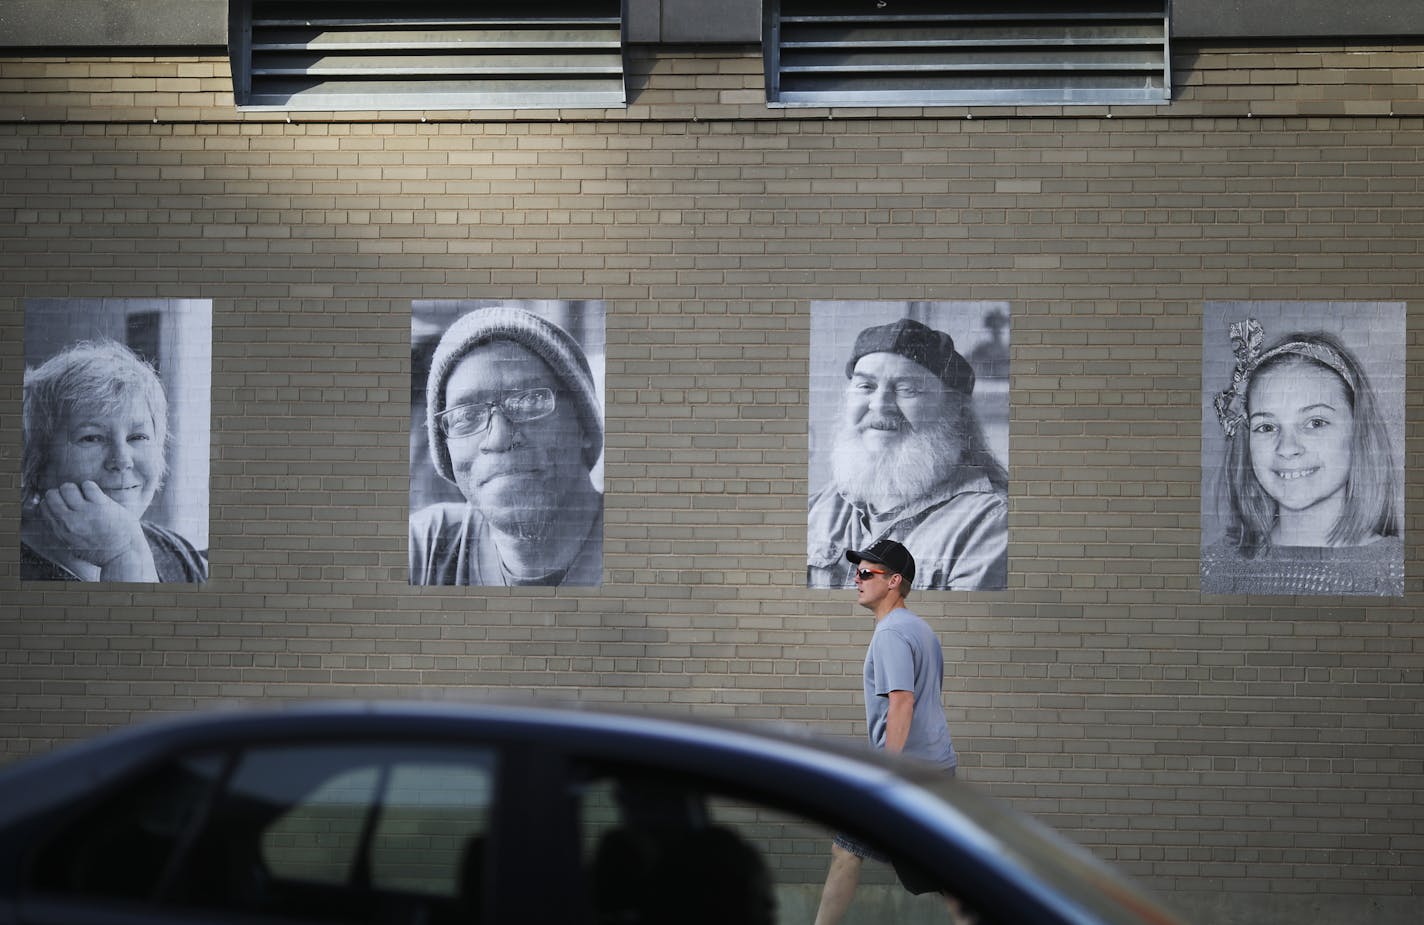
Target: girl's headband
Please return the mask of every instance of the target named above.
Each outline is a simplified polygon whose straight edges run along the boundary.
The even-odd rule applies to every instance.
[[[1325,344],[1300,341],[1287,342],[1262,353],[1261,347],[1264,337],[1263,327],[1255,318],[1230,323],[1229,335],[1236,360],[1230,385],[1215,396],[1213,405],[1226,438],[1233,438],[1240,425],[1246,420],[1245,400],[1250,378],[1262,364],[1276,357],[1287,354],[1299,355],[1328,367],[1338,374],[1350,389],[1352,395],[1356,393],[1356,382],[1340,353]]]

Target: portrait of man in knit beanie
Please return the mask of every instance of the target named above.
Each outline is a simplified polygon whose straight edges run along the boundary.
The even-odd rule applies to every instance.
[[[844,554],[889,539],[904,545],[917,562],[916,590],[1003,590],[1007,587],[1008,439],[1008,305],[1003,303],[928,303],[830,302],[812,304],[808,529],[808,588],[852,588],[854,567]]]
[[[409,581],[416,585],[541,586],[595,586],[601,584],[603,531],[603,416],[604,311],[601,303],[554,301],[416,301],[412,313],[412,396]]]

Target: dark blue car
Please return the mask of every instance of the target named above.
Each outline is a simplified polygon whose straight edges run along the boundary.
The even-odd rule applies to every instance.
[[[281,709],[208,713],[136,727],[0,770],[0,922],[63,925],[224,922],[377,925],[759,923],[812,921],[834,834],[842,831],[878,848],[900,868],[930,879],[980,925],[1170,925],[1174,919],[1109,868],[1045,828],[931,769],[838,747],[798,733],[530,705],[308,704]],[[870,864],[847,922],[948,922],[944,900],[904,893],[889,866]]]

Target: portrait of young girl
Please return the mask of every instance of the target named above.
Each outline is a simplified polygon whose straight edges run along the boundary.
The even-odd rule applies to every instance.
[[[1202,592],[1212,594],[1342,595],[1403,596],[1403,548],[1402,528],[1403,306],[1354,304],[1300,305],[1221,303],[1208,307],[1204,336],[1203,543],[1201,562]]]

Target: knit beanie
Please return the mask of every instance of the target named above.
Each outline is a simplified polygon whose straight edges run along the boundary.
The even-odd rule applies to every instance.
[[[574,401],[586,440],[583,450],[584,460],[591,470],[596,464],[603,450],[603,420],[592,374],[582,348],[563,328],[531,312],[508,305],[495,305],[474,310],[457,319],[443,334],[434,354],[427,384],[427,428],[431,458],[437,473],[454,483],[453,466],[446,441],[437,424],[437,415],[445,409],[445,386],[450,375],[460,360],[473,349],[495,340],[508,340],[526,348],[544,361]]]

